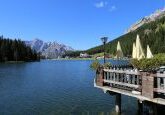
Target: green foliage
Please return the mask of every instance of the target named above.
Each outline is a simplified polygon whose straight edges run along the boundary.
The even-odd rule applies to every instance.
[[[104,54],[102,51],[102,53],[98,53],[93,55],[93,58],[101,57],[105,55]]]
[[[96,60],[93,62],[92,63],[90,66],[90,68],[93,70],[97,70],[100,66],[101,68],[101,65],[98,60]]]
[[[30,61],[39,60],[39,56],[40,57],[38,53],[37,55],[37,52],[32,50],[31,48],[25,45],[25,43],[20,40],[16,40],[16,39],[14,40],[3,38],[3,36],[0,36],[0,62],[13,61]]]
[[[82,51],[68,51],[62,56],[65,57],[67,56],[72,57],[79,57],[80,55],[80,53],[84,52]]]
[[[130,62],[133,66],[135,68],[139,69],[139,67],[140,61],[136,59],[131,59]]]
[[[109,62],[107,62],[104,64],[103,65],[104,68],[108,68],[111,67],[111,63]]]
[[[111,63],[109,62],[104,63],[106,64],[102,64],[97,60],[96,60],[93,62],[92,63],[90,66],[90,67],[92,70],[96,70],[101,67],[106,68],[107,68],[111,67]]]
[[[136,59],[132,59],[131,62],[134,67],[142,70],[150,70],[155,69],[161,66],[165,65],[165,54],[161,53],[156,55],[152,58],[148,59],[146,58],[138,60]]]
[[[118,38],[111,41],[105,45],[105,52],[115,55],[116,55],[116,51],[117,43],[119,40],[121,44],[121,47],[125,56],[130,56],[132,53],[133,42],[135,42],[137,34],[139,34],[143,49],[145,49],[145,53],[146,51],[146,45],[147,43],[150,47],[153,54],[161,53],[165,53],[165,16],[162,18],[143,25],[136,30],[132,32],[130,32],[126,34],[119,37]],[[103,49],[103,45],[102,45],[92,48],[85,51],[83,51],[91,55],[98,53],[100,53],[104,51]],[[72,52],[74,53],[79,55],[79,52]],[[101,42],[100,43],[101,45]]]

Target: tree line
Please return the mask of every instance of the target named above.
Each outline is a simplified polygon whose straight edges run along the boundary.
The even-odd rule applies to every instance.
[[[4,38],[3,36],[0,36],[0,62],[13,61],[33,61],[40,60],[40,55],[34,50],[33,50],[22,41],[18,39],[13,40],[8,38]]]
[[[137,34],[139,34],[142,46],[146,54],[146,50],[147,44],[149,45],[153,54],[161,53],[165,53],[165,16],[161,18],[156,20],[149,23],[147,23],[143,25],[134,31],[128,33],[119,37],[118,38],[111,41],[105,45],[105,52],[110,54],[112,55],[116,55],[116,51],[117,43],[119,40],[121,44],[121,47],[125,56],[131,56],[132,52],[133,42],[135,42]],[[102,45],[91,48],[87,50],[81,52],[85,52],[91,55],[98,53],[100,53],[104,51]],[[65,55],[72,56],[78,56],[78,54],[80,51],[76,52],[70,52],[67,54]]]

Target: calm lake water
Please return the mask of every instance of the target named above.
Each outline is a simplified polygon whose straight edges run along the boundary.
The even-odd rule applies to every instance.
[[[49,60],[45,60],[40,62],[35,62],[15,64],[0,64],[0,115],[109,115],[114,114],[114,101],[115,103],[114,97],[104,93],[101,89],[94,88],[93,82],[95,74],[95,72],[91,71],[89,66],[93,61],[61,61]],[[122,96],[122,115],[137,115],[137,103],[135,98],[128,97],[126,96]]]

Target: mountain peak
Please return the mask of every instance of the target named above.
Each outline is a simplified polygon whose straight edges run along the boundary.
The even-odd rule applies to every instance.
[[[143,24],[148,23],[152,21],[156,21],[155,20],[160,18],[164,16],[165,16],[165,6],[163,9],[159,9],[155,11],[155,12],[148,16],[143,17],[143,18],[135,23],[136,24],[131,25],[131,27],[125,32],[127,33],[131,32],[137,29],[143,25]]]
[[[37,51],[37,52],[41,52],[41,55],[46,57],[47,58],[56,58],[60,57],[64,54],[65,54],[66,51],[73,51],[74,49],[69,46],[67,46],[63,44],[61,44],[55,41],[53,42],[45,42],[37,38],[33,39],[35,40],[29,41],[25,41],[25,44],[29,46],[33,49]]]

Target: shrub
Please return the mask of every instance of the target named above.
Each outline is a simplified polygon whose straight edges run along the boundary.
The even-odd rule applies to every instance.
[[[97,70],[101,65],[98,60],[96,60],[93,62],[92,63],[90,66],[91,69],[93,70]]]
[[[160,67],[161,66],[165,65],[165,54],[161,53],[161,54],[154,55],[154,57],[149,59],[145,58],[139,60],[135,59],[133,59],[132,58],[131,63],[135,68],[143,70],[152,70]]]
[[[111,63],[110,62],[105,62],[107,63],[103,64],[103,67],[106,68],[110,68],[111,67]]]
[[[111,63],[109,62],[104,63],[106,64],[99,64],[101,63],[97,60],[95,60],[90,66],[90,67],[92,70],[96,70],[100,68],[107,68],[111,67]]]

